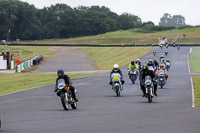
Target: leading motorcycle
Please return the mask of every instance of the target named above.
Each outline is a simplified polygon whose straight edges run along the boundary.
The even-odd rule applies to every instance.
[[[76,109],[77,107],[77,103],[74,98],[73,99],[72,93],[69,87],[67,86],[66,85],[64,79],[59,79],[57,83],[58,83],[57,88],[58,88],[58,92],[56,93],[59,93],[61,100],[62,105],[65,110],[68,110],[69,109],[69,105],[71,105],[72,109]],[[77,92],[75,89],[75,93]]]
[[[118,73],[114,73],[111,75],[112,83],[112,88],[116,94],[117,97],[121,96],[120,95],[120,93],[123,89],[123,87],[121,79],[121,75]]]

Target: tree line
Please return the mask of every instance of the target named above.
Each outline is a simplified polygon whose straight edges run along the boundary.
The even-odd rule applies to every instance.
[[[28,4],[28,3],[16,0],[0,0],[0,40],[14,40],[18,39],[25,40],[36,40],[40,39],[61,38],[66,38],[82,36],[95,35],[113,31],[121,30],[125,30],[133,28],[150,27],[155,26],[153,22],[150,21],[143,24],[141,20],[138,16],[128,13],[124,13],[120,15],[113,12],[108,8],[104,6],[93,6],[89,7],[81,6],[76,8],[72,8],[65,4],[60,4],[52,5],[49,7],[45,7],[41,9],[38,9],[33,5]]]

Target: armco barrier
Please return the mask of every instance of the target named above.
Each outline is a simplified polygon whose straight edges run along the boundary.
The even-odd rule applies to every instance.
[[[36,56],[33,60],[33,65],[37,65],[43,60],[43,56]]]
[[[6,45],[13,46],[60,46],[75,47],[122,47],[122,45],[109,45],[97,44],[99,45],[95,44],[17,44],[13,43],[15,44],[8,44]],[[184,47],[200,47],[200,44],[179,44],[179,46]],[[124,46],[127,47],[145,47],[144,44],[135,44],[137,45],[133,44],[128,44]],[[152,46],[152,44],[146,44],[147,48],[148,47]],[[169,44],[169,46],[173,46],[173,44]],[[160,46],[157,44],[153,45],[156,46]]]
[[[43,56],[35,56],[35,57],[29,60],[22,62],[21,64],[16,66],[16,72],[19,73],[23,71],[25,69],[34,65],[38,65],[40,62],[41,61],[43,60]]]

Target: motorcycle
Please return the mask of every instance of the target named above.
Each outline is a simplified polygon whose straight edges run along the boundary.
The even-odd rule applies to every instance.
[[[159,87],[160,85],[162,89],[163,87],[166,83],[165,76],[165,72],[162,70],[161,69],[158,73],[158,81]]]
[[[150,76],[146,76],[145,79],[145,85],[146,91],[145,89],[146,93],[146,98],[148,98],[148,102],[151,103],[152,101],[152,99],[154,95],[153,96],[154,88],[153,83],[151,77]]]
[[[166,62],[166,70],[169,71],[171,64],[168,62]]]
[[[154,72],[155,70],[153,66],[148,66],[148,68],[149,70]]]
[[[167,56],[168,55],[168,51],[165,51],[165,55]]]
[[[120,93],[123,89],[123,87],[121,79],[121,75],[118,73],[114,73],[111,75],[112,83],[112,88],[116,94],[117,97],[121,96],[120,95]]]
[[[180,50],[180,46],[177,46],[177,49]]]
[[[62,105],[65,110],[68,110],[69,109],[69,105],[71,105],[72,109],[76,109],[77,107],[77,103],[73,97],[70,89],[68,86],[66,86],[64,79],[59,79],[58,82],[58,87],[57,85],[58,91],[57,93],[59,93],[61,100]],[[77,92],[75,89],[75,93]]]
[[[134,69],[136,68],[131,68],[130,73],[129,71],[130,80],[132,81],[132,85],[133,83],[134,85],[137,78],[138,72]]]
[[[156,55],[156,51],[153,51],[153,55],[155,56]]]

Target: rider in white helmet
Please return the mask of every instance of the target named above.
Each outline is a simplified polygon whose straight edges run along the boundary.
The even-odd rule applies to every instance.
[[[138,66],[140,71],[141,67],[141,63],[140,59],[138,59],[137,58],[136,63]]]
[[[113,67],[113,68],[110,74],[110,83],[112,86],[112,82],[111,79],[112,81],[111,76],[113,73],[119,73],[121,76],[121,80],[123,85],[124,83],[122,72],[120,69],[118,64],[115,64]]]

